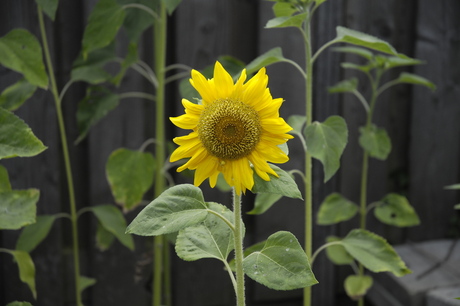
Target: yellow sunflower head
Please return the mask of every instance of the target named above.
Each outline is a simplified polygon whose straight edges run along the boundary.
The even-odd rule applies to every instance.
[[[268,78],[263,67],[256,75],[246,82],[246,73],[244,69],[235,84],[232,78],[218,61],[214,68],[214,77],[208,80],[196,70],[192,70],[190,82],[202,97],[202,104],[195,104],[183,98],[182,103],[185,108],[185,114],[169,119],[179,128],[193,130],[190,134],[172,139],[179,146],[172,154],[170,158],[171,162],[186,158],[190,158],[186,163],[176,170],[180,172],[185,169],[195,170],[194,185],[198,186],[208,177],[211,188],[216,185],[218,174],[222,173],[227,183],[235,188],[236,193],[240,194],[247,189],[251,190],[254,184],[253,169],[263,180],[270,181],[270,174],[277,177],[276,173],[266,162],[279,163],[284,163],[288,161],[288,156],[277,146],[294,137],[286,133],[293,129],[279,116],[279,109],[283,101],[281,98],[273,99],[267,86]]]

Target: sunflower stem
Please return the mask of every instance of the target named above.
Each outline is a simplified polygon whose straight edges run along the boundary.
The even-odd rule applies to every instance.
[[[245,290],[244,283],[243,258],[243,235],[242,230],[241,207],[241,199],[240,195],[235,192],[235,188],[233,188],[233,195],[234,217],[235,221],[234,232],[235,256],[236,278],[236,294],[237,306],[245,306]]]
[[[153,39],[154,45],[154,69],[158,84],[156,93],[155,132],[155,139],[157,144],[155,147],[155,155],[158,163],[155,178],[154,196],[157,197],[165,190],[165,182],[163,172],[165,157],[165,124],[164,115],[165,93],[165,74],[166,52],[166,47],[167,19],[165,6],[161,0],[158,6],[158,18],[155,18],[154,23]],[[153,244],[154,261],[153,270],[153,278],[152,291],[153,295],[152,302],[152,306],[160,306],[162,302],[162,295],[163,273],[169,273],[167,267],[164,267],[165,245],[165,240],[163,236],[155,236]]]

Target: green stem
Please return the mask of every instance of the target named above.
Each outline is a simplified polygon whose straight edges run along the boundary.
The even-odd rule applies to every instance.
[[[154,72],[157,78],[158,85],[156,93],[155,132],[155,139],[157,144],[155,147],[155,154],[158,164],[155,176],[155,197],[157,197],[165,190],[165,182],[163,173],[165,157],[165,124],[164,115],[165,93],[165,79],[166,47],[167,19],[165,6],[161,0],[158,7],[159,18],[155,18],[153,36],[155,50],[154,55]],[[163,260],[165,244],[165,240],[163,236],[154,236],[154,247],[153,286],[152,291],[153,293],[152,306],[160,306],[162,299],[162,290],[164,261]],[[167,268],[164,273],[168,273]]]
[[[75,196],[72,172],[64,122],[62,111],[61,102],[58,91],[49,49],[42,10],[39,4],[38,7],[38,11],[39,25],[42,38],[43,47],[51,85],[51,89],[55,103],[63,155],[68,188],[72,229],[73,248],[74,268],[74,277],[75,287],[76,305],[78,306],[82,305],[80,282],[79,280],[80,276],[80,269],[79,254],[77,216]]]
[[[235,221],[234,230],[235,257],[236,281],[236,292],[237,306],[245,306],[245,288],[244,283],[243,258],[243,233],[242,229],[241,208],[241,199],[240,195],[236,194],[235,189],[233,189],[233,195],[234,217]]]

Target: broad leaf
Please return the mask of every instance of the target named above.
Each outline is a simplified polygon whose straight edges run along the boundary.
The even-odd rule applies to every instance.
[[[343,245],[339,244],[332,244],[326,248],[326,254],[330,261],[337,265],[348,265],[354,262],[354,258],[347,252]],[[342,240],[338,237],[332,236],[328,236],[325,242],[329,243],[338,242]]]
[[[107,231],[111,233],[125,246],[130,250],[134,250],[134,243],[133,239],[131,235],[125,234],[126,226],[126,222],[120,210],[112,205],[99,205],[90,207],[91,210],[97,218],[100,223]]]
[[[279,194],[288,197],[293,198],[302,199],[301,193],[297,185],[292,177],[286,172],[280,168],[274,165],[270,164],[270,167],[277,173],[279,177],[276,177],[270,174],[270,181],[266,181],[261,178],[254,172],[254,185],[251,191],[254,193],[268,193]]]
[[[185,228],[180,231],[177,237],[175,248],[177,255],[182,259],[188,261],[193,261],[204,258],[215,258],[225,262],[229,254],[234,248],[234,238],[232,229],[222,219],[215,215],[210,213],[202,223]],[[228,220],[229,222],[234,223],[233,212],[226,207],[218,203],[208,202],[209,209],[217,212]]]
[[[8,68],[23,74],[27,81],[32,84],[45,89],[48,87],[48,78],[43,61],[41,47],[36,37],[26,30],[22,29],[14,29],[4,36],[0,38],[0,64]]]
[[[16,245],[16,249],[29,253],[33,251],[48,235],[53,224],[56,218],[54,215],[41,215],[36,217],[36,222],[32,224],[25,227],[22,231],[17,241]]]
[[[276,17],[290,16],[294,14],[297,10],[291,3],[283,2],[276,2],[273,6],[272,8],[275,16]]]
[[[380,200],[374,211],[374,215],[382,222],[391,225],[401,227],[405,227],[419,225],[420,221],[418,216],[414,209],[409,203],[406,197],[396,194],[390,193]]]
[[[291,27],[295,27],[300,28],[305,20],[306,20],[307,14],[308,13],[301,13],[303,14],[299,14],[291,16],[283,16],[274,18],[268,21],[265,27],[268,28],[278,28]]]
[[[73,66],[71,73],[71,80],[75,82],[78,81],[82,81],[87,82],[91,84],[98,84],[107,81],[113,76],[107,72],[104,68],[105,64],[116,59],[115,48],[115,44],[113,43],[101,49],[97,49],[88,54],[86,58],[80,53],[77,59],[74,61]]]
[[[17,264],[19,269],[19,277],[22,282],[26,283],[31,291],[34,298],[36,299],[37,296],[35,280],[35,266],[30,255],[26,252],[18,250],[1,249],[1,250],[11,254],[13,256],[14,260]]]
[[[338,223],[344,221],[348,220],[355,216],[358,211],[358,206],[353,202],[347,199],[338,193],[334,193],[326,197],[326,198],[321,204],[318,211],[317,218],[317,223],[320,225],[330,225]]]
[[[305,116],[297,115],[292,115],[288,118],[287,122],[289,126],[290,125],[295,133],[300,134],[302,134],[303,128],[306,122],[306,118]]]
[[[143,236],[156,236],[176,232],[182,229],[202,222],[206,217],[208,213],[201,189],[189,184],[181,184],[170,188],[165,191],[158,197],[144,208],[131,223],[128,227],[126,232]]]
[[[36,222],[36,204],[39,199],[39,190],[35,189],[29,189],[27,190],[19,190],[0,192],[0,229],[10,229],[14,230]]]
[[[80,287],[80,294],[87,288],[95,284],[96,283],[96,279],[87,277],[85,276],[80,275],[79,277]]]
[[[59,0],[35,0],[36,3],[41,6],[41,7],[45,13],[47,15],[54,21],[59,2]]]
[[[78,106],[77,115],[77,123],[79,131],[79,136],[75,142],[78,143],[85,138],[89,131],[91,127],[104,117],[112,110],[118,106],[119,102],[119,96],[105,89],[97,87],[91,87],[88,91],[87,96],[83,100],[79,102]]]
[[[144,195],[151,187],[153,183],[154,174],[156,166],[154,158],[151,153],[147,153],[120,148],[111,153],[106,165],[106,170],[107,178],[110,184],[111,190],[117,204],[123,207],[125,211],[131,210],[140,204]]]
[[[314,122],[305,129],[305,136],[307,149],[311,156],[319,160],[323,164],[324,172],[324,182],[328,181],[336,172],[340,166],[340,159],[348,140],[348,129],[345,120],[339,116],[331,116],[322,123],[318,122]]]
[[[122,25],[125,17],[125,13],[121,6],[114,0],[99,0],[92,11],[89,17],[88,22],[83,35],[82,47],[83,57],[86,58],[88,54],[93,50],[105,47],[113,41],[119,29]]]
[[[0,165],[0,193],[3,192],[7,192],[12,190],[11,187],[10,181],[9,180],[9,176],[7,170],[4,166]]]
[[[399,76],[396,80],[397,82],[417,85],[421,85],[427,87],[433,91],[437,90],[436,89],[436,86],[431,82],[427,79],[415,74],[404,72],[399,75]]]
[[[254,204],[254,208],[250,211],[246,213],[253,215],[258,215],[263,213],[269,209],[275,203],[282,198],[282,194],[262,193],[257,193],[255,199]]]
[[[96,232],[96,245],[100,251],[106,251],[112,244],[115,240],[115,236],[110,232],[103,226],[102,226],[100,222],[98,222]]]
[[[135,43],[131,42],[129,45],[127,54],[125,58],[121,64],[121,68],[118,74],[113,78],[111,82],[117,86],[119,86],[128,68],[139,60],[137,52],[138,45]]]
[[[341,242],[349,254],[364,265],[368,269],[373,272],[390,272],[399,277],[407,274],[411,272],[390,244],[383,238],[366,230],[360,229],[355,229],[350,232]]]
[[[328,88],[328,92],[331,93],[340,93],[353,92],[358,89],[357,88],[358,84],[358,79],[356,78],[352,78],[350,79],[344,80],[340,82],[335,85]]]
[[[265,243],[264,247],[260,251],[256,251],[247,256],[243,261],[243,268],[245,272],[250,278],[272,289],[279,290],[290,290],[307,287],[318,283],[311,269],[307,256],[294,235],[288,232],[280,231],[270,236]]]
[[[132,7],[130,8],[124,8],[126,15],[123,24],[123,26],[126,31],[126,33],[131,42],[138,42],[143,32],[155,22],[153,16],[144,10],[137,7]],[[156,1],[146,0],[116,0],[121,7],[127,4],[138,4],[143,5],[152,10],[154,10]]]
[[[37,155],[46,149],[42,142],[35,136],[27,124],[21,119],[12,113],[0,107],[0,159],[4,158],[19,157],[28,157]]]
[[[35,91],[37,87],[23,79],[10,86],[3,91],[0,96],[0,106],[10,111],[13,111],[17,109],[28,99],[32,96]]]
[[[371,276],[363,275],[350,275],[345,279],[344,286],[345,290],[347,294],[351,299],[356,301],[365,296],[368,290],[372,287],[373,281],[372,277]]]
[[[251,74],[257,71],[262,68],[278,62],[283,62],[290,61],[284,57],[282,53],[282,49],[280,47],[276,47],[272,49],[259,56],[252,61],[246,66],[247,72],[249,74]]]
[[[182,1],[183,0],[161,0],[164,4],[169,15],[171,15],[177,7]]]
[[[391,151],[391,140],[385,130],[376,126],[373,124],[370,126],[360,127],[359,131],[360,131],[359,143],[362,148],[368,152],[370,156],[380,160],[386,160],[386,159]]]

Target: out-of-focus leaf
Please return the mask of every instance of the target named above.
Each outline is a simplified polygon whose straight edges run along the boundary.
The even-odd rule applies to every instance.
[[[0,98],[0,106],[10,111],[13,111],[17,109],[28,99],[32,96],[35,91],[37,87],[23,79],[20,80],[7,88],[1,93]]]
[[[328,88],[328,92],[331,93],[339,93],[352,92],[356,90],[358,85],[358,79],[356,78],[352,78],[350,79],[344,80],[335,85]]]
[[[48,235],[53,224],[56,218],[54,215],[41,215],[36,217],[36,222],[32,224],[25,227],[22,231],[17,241],[16,245],[16,249],[24,251],[28,253],[32,252]]]
[[[87,288],[95,284],[96,283],[96,279],[87,277],[85,276],[80,275],[79,277],[80,287],[80,294]]]
[[[362,148],[368,152],[370,156],[380,160],[386,160],[386,159],[391,151],[391,140],[385,130],[376,126],[373,124],[370,126],[360,127],[359,131],[360,131],[359,143]]]
[[[344,286],[345,290],[347,294],[351,299],[356,301],[365,296],[368,290],[372,287],[373,281],[372,277],[367,275],[350,275],[345,279]]]
[[[296,14],[298,15],[288,16],[283,16],[274,18],[268,21],[265,27],[268,28],[278,28],[291,27],[295,27],[300,28],[305,21],[307,16],[307,13]]]
[[[35,266],[30,255],[26,252],[18,250],[1,249],[0,251],[6,252],[12,255],[19,268],[19,277],[22,282],[26,283],[31,291],[34,298],[36,299],[37,296],[35,280]]]
[[[150,14],[144,10],[137,7],[132,7],[130,8],[124,8],[126,15],[123,24],[124,29],[126,30],[126,33],[131,42],[138,42],[143,32],[149,27],[153,25],[154,21],[154,17]],[[138,4],[143,5],[150,9],[154,12],[156,1],[146,0],[117,0],[117,3],[121,6],[132,4]]]
[[[45,13],[47,15],[54,21],[59,2],[59,0],[35,0],[37,4],[41,6],[41,7]]]
[[[417,85],[421,85],[427,87],[433,91],[437,90],[436,89],[436,86],[431,82],[427,79],[415,74],[404,72],[400,74],[400,75],[396,80],[397,82]]]
[[[265,67],[275,63],[290,61],[284,57],[282,53],[282,49],[280,47],[276,47],[274,48],[269,50],[256,58],[252,61],[246,66],[247,72],[249,74],[251,74],[257,71],[263,67]]]
[[[275,203],[282,198],[282,194],[264,193],[257,193],[255,199],[254,203],[254,207],[251,211],[247,212],[248,214],[257,215],[261,214],[268,210]]]
[[[327,257],[328,257],[330,261],[337,265],[347,265],[353,263],[354,259],[346,250],[343,245],[338,244],[334,244],[327,247],[326,250]],[[328,236],[326,240],[327,243],[336,242],[342,240],[338,237],[332,236]]]
[[[358,206],[338,193],[334,193],[326,197],[326,198],[321,204],[317,216],[317,223],[321,225],[329,225],[338,223],[344,221],[348,220],[355,216],[358,211]]]
[[[119,86],[128,68],[139,60],[137,51],[138,45],[135,43],[131,42],[128,48],[128,52],[125,58],[121,64],[121,68],[118,74],[112,79],[112,83],[113,83],[117,86]]]
[[[0,193],[3,192],[7,192],[12,190],[11,187],[10,181],[9,180],[9,176],[7,170],[4,166],[0,165]]]
[[[183,0],[161,0],[164,4],[169,15],[171,15],[177,7],[182,1]]]
[[[100,222],[98,222],[96,232],[96,244],[99,250],[102,251],[106,251],[112,244],[115,240],[115,236],[110,232],[102,226]]]
[[[36,203],[38,202],[40,194],[38,189],[29,189],[27,190],[17,190],[0,192],[0,229],[10,229],[14,230],[36,222]]]
[[[406,197],[394,193],[390,193],[380,200],[374,211],[374,215],[382,222],[391,225],[401,227],[405,227],[414,226],[420,224],[419,218],[413,207],[409,203]]]

